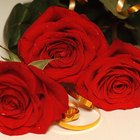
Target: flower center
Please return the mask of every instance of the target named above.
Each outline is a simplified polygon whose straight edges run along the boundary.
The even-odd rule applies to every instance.
[[[50,57],[57,58],[63,58],[67,56],[67,53],[65,51],[61,51],[56,53],[52,56]]]
[[[20,103],[17,98],[14,97],[10,95],[11,96],[7,95],[4,95],[6,96],[1,97],[0,102],[0,107],[1,105],[0,109],[1,108],[0,110],[3,112],[4,111],[11,111],[17,109],[21,106]]]

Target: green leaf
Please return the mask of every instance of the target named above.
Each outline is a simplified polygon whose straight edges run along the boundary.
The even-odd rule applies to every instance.
[[[118,1],[119,0],[99,0],[102,4],[103,2],[103,4],[107,10],[110,10],[108,11],[112,12],[112,14],[121,19],[126,19],[127,17],[128,16],[124,16],[117,12],[116,9]],[[126,1],[123,8],[123,12],[124,11],[130,6],[130,3],[129,5]]]
[[[5,50],[8,54],[9,55],[9,59],[7,58],[1,57],[5,60],[8,61],[21,62],[20,58],[18,56],[8,49],[3,47],[0,45],[1,48]]]
[[[134,30],[135,28],[135,27],[127,23],[125,23],[124,26],[125,27],[131,30]]]
[[[1,56],[2,59],[8,62],[10,62],[10,59],[5,57]]]
[[[30,18],[30,14],[28,9],[27,6],[20,4],[16,4],[18,5],[15,5],[5,25],[4,30],[4,40],[9,49],[11,50],[15,48],[18,42],[18,41],[27,27],[29,26],[28,21]],[[27,23],[27,24],[24,23],[28,22]]]
[[[128,3],[132,6],[138,4],[140,4],[140,0],[127,0]]]
[[[140,11],[135,13],[134,13],[131,15],[129,17],[127,21],[128,21],[128,23],[134,27],[136,28],[133,30],[131,30],[134,37],[136,41],[136,45],[140,45]]]
[[[45,59],[47,60],[42,60],[34,61],[29,64],[30,65],[34,66],[42,70],[44,70],[45,67],[53,60],[55,59]]]

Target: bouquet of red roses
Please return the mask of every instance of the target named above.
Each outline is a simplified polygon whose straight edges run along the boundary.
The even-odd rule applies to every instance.
[[[68,94],[79,100],[83,105],[89,108],[93,108],[93,106],[106,110],[125,109],[140,107],[140,49],[133,45],[138,45],[139,39],[131,43],[131,44],[116,36],[116,25],[108,26],[104,35],[98,24],[93,22],[85,15],[68,9],[63,5],[59,3],[52,4],[49,0],[50,6],[44,5],[35,0],[34,2],[23,5],[19,4],[13,10],[5,26],[5,39],[10,50],[3,48],[9,53],[9,58],[3,58],[5,61],[0,62],[0,121],[0,132],[10,135],[18,135],[30,132],[39,134],[40,133],[45,133],[51,124],[62,119],[66,120],[68,116],[67,114],[71,114],[70,109],[75,109],[73,107],[69,107],[68,98]],[[89,7],[86,1],[78,1],[77,9],[81,6]],[[107,35],[106,34],[111,26],[113,30],[111,42],[107,38],[111,36]],[[41,7],[42,12],[34,10],[36,4]],[[123,12],[118,17],[123,18],[127,18],[128,15],[124,15]],[[14,23],[18,23],[17,26],[12,26]],[[19,13],[19,9],[23,9],[23,11]],[[12,51],[17,52],[16,56]],[[34,12],[38,13],[33,16]],[[88,101],[89,105],[85,105]],[[15,15],[15,21],[13,18]],[[73,119],[74,121],[77,117]]]

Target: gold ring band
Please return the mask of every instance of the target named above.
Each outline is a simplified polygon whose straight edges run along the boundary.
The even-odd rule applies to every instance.
[[[79,125],[81,126],[68,124],[67,123],[63,121],[59,121],[58,124],[60,127],[70,130],[77,131],[85,130],[91,128],[96,127],[94,126],[98,126],[96,125],[100,122],[101,116],[101,115],[100,111],[96,108],[94,106],[94,110],[99,114],[99,116],[94,122],[84,125]]]

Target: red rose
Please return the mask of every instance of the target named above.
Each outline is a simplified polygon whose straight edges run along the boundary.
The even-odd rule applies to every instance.
[[[46,78],[46,81],[42,81],[38,79],[37,78],[23,63],[11,62],[0,62],[0,132],[10,135],[17,135],[24,134],[28,132],[35,133],[45,133],[51,123],[57,120],[61,119],[61,115],[67,110],[67,95],[64,89],[58,84],[50,79]],[[30,69],[37,69],[36,67],[30,66]],[[41,72],[38,70],[36,70],[37,73]]]
[[[92,101],[94,105],[101,108],[105,110],[124,109],[128,109],[138,107],[140,107],[140,49],[137,48],[129,44],[119,41],[121,40],[117,40],[113,42],[113,43],[108,51],[109,52],[106,52],[104,56],[99,57],[92,63],[91,64],[88,70],[80,77],[76,87],[77,92],[86,98]]]
[[[100,29],[87,18],[86,16],[80,15],[73,11],[60,7],[53,6],[55,7],[51,7],[32,24],[27,30],[24,34],[19,41],[18,46],[19,54],[23,61],[27,63],[37,60],[55,58],[59,58],[52,62],[47,66],[45,70],[50,77],[61,82],[72,82],[76,80],[80,72],[87,67],[88,64],[98,55],[102,54],[107,48],[107,43]]]

